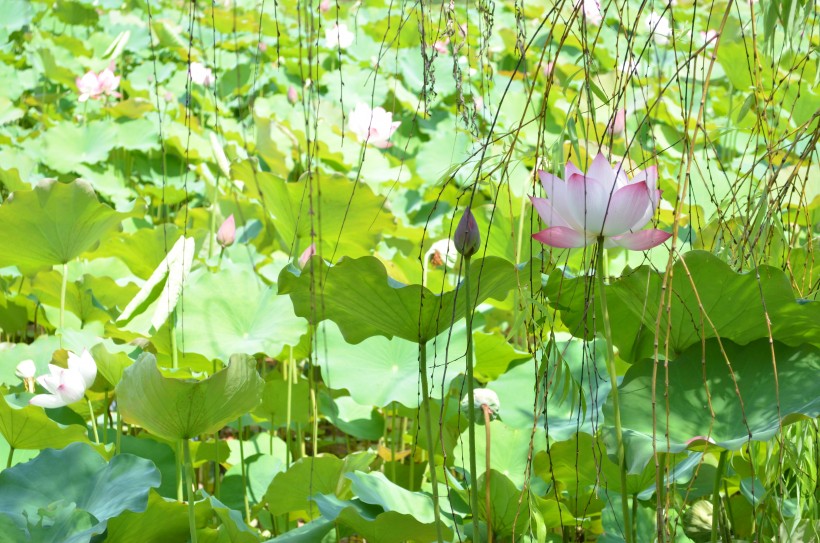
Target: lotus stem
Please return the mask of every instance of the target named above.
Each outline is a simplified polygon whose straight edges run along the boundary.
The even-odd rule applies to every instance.
[[[426,355],[426,344],[420,342],[419,363],[419,367],[422,389],[422,408],[424,417],[425,435],[427,443],[428,462],[430,471],[430,479],[432,487],[432,495],[437,538],[438,543],[443,543],[443,539],[439,506],[439,500],[437,478],[435,460],[435,450],[433,438],[427,370]]]
[[[244,462],[245,458],[244,453],[244,442],[242,416],[240,415],[238,422],[238,435],[240,450],[240,456],[241,478],[242,482],[245,519],[246,523],[250,524],[250,510],[247,489],[247,480],[246,467]]]
[[[621,493],[621,500],[624,534],[626,543],[632,543],[632,535],[627,484],[627,472],[625,460],[625,450],[623,438],[618,390],[617,374],[610,322],[607,306],[604,271],[604,237],[600,236],[597,243],[597,253],[595,274],[600,298],[601,310],[604,326],[604,333],[607,350],[607,366],[611,384],[611,390],[610,394],[613,402],[614,419],[617,447],[617,456],[620,475]]]
[[[482,410],[484,415],[486,443],[485,447],[486,451],[485,482],[485,505],[487,529],[487,543],[492,543],[493,535],[491,521],[491,483],[490,479],[491,469],[491,429],[490,425],[491,419],[491,408],[486,404],[482,404]]]
[[[176,311],[175,309],[171,311],[170,320],[170,339],[171,345],[172,367],[174,369],[178,369],[178,365],[179,365],[177,348],[176,327]]]
[[[480,542],[478,527],[479,514],[478,499],[478,488],[477,481],[478,477],[476,456],[475,427],[474,374],[473,361],[472,328],[473,311],[471,298],[470,281],[470,271],[471,257],[464,257],[464,285],[466,329],[467,339],[466,355],[468,410],[468,426],[470,477],[470,504],[474,525],[473,529],[475,541]]]
[[[98,430],[97,426],[96,419],[93,408],[90,398],[86,397],[87,404],[89,411],[91,420],[91,424],[95,439],[95,443],[99,444],[100,443]]]
[[[713,487],[712,500],[712,514],[711,537],[711,543],[717,543],[721,516],[720,509],[721,505],[720,496],[720,488],[723,477],[728,451],[724,450],[720,454]]]
[[[292,390],[294,370],[293,350],[290,346],[289,357],[286,368],[287,395],[286,418],[285,434],[286,436],[286,467],[290,467],[293,458],[291,438],[292,399]]]
[[[10,445],[9,448],[9,453],[7,458],[7,462],[6,469],[11,468],[12,464],[13,456],[15,449],[14,447]]]
[[[188,515],[189,527],[191,539],[191,543],[197,543],[196,519],[195,514],[195,492],[193,476],[193,467],[190,450],[189,440],[186,438],[182,440],[182,445],[184,457],[184,470],[183,475],[187,480],[185,485],[188,505]]]
[[[120,454],[121,450],[121,438],[123,431],[123,427],[122,418],[119,411],[119,406],[117,403],[117,431],[115,443],[115,454]]]
[[[60,305],[59,322],[59,326],[61,330],[64,328],[64,318],[66,297],[67,283],[67,265],[65,262],[62,266],[62,280],[61,284]]]
[[[110,413],[109,392],[106,388],[104,403],[105,407],[103,425],[103,443],[107,444],[108,430],[110,417]]]

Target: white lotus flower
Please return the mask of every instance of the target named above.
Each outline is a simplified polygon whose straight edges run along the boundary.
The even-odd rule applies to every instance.
[[[473,392],[473,397],[475,406],[480,409],[484,404],[488,407],[492,416],[497,416],[500,408],[500,401],[497,395],[493,390],[486,388],[476,388]],[[462,401],[462,405],[466,407],[469,403],[466,395]]]
[[[68,353],[68,368],[63,368],[50,364],[49,368],[50,374],[37,377],[37,382],[49,393],[37,395],[30,399],[30,404],[48,408],[58,408],[75,403],[83,398],[87,389],[93,384],[97,373],[97,365],[87,349],[79,356],[72,352]]]
[[[361,141],[369,143],[380,148],[387,148],[392,145],[388,140],[399,126],[402,122],[392,120],[393,112],[387,112],[383,107],[377,107],[371,110],[367,104],[359,102],[350,114],[349,129],[354,132]]]
[[[658,45],[665,45],[669,43],[669,39],[672,35],[672,29],[667,19],[661,15],[653,11],[648,16],[646,20],[646,24],[649,30],[650,34]]]
[[[452,268],[456,265],[458,257],[458,252],[453,242],[448,238],[446,238],[435,242],[425,254],[425,264],[429,263],[435,266],[440,266],[444,265],[448,269]]]
[[[354,40],[354,34],[350,31],[345,23],[335,23],[325,31],[325,46],[334,49],[339,48],[344,49],[350,46]]]
[[[22,361],[16,366],[15,375],[22,380],[30,379],[35,377],[36,373],[36,368],[35,364],[33,360],[28,359]]]
[[[211,69],[198,62],[191,62],[189,69],[189,74],[191,79],[194,83],[208,87],[213,84],[214,80],[215,80]]]

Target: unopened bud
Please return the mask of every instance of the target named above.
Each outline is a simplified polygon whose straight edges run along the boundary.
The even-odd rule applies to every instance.
[[[316,247],[314,242],[301,254],[298,261],[300,270],[304,268],[310,259],[316,252]]]
[[[26,391],[33,393],[34,391],[34,378],[36,374],[36,367],[33,360],[28,359],[22,361],[16,366],[15,375],[23,381]]]
[[[230,246],[234,243],[236,234],[236,226],[233,214],[231,214],[222,224],[218,230],[216,238],[218,243],[224,248]]]
[[[319,10],[322,14],[323,13],[327,12],[330,8],[330,0],[322,0],[319,6]]]
[[[470,209],[467,207],[456,229],[453,239],[456,249],[463,257],[469,258],[478,252],[481,244],[481,239],[476,221]]]
[[[288,101],[292,104],[296,104],[299,98],[296,89],[292,84],[288,89],[287,93],[287,97]]]
[[[500,402],[497,394],[493,390],[485,388],[476,388],[473,392],[474,405],[480,411],[485,404],[493,417],[497,416],[500,408]],[[462,401],[462,404],[465,408],[469,405],[467,396],[466,395]]]

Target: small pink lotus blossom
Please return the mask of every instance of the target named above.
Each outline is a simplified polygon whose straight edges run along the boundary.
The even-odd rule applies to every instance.
[[[469,207],[465,210],[458,224],[455,232],[453,236],[453,242],[455,247],[459,254],[466,258],[470,258],[477,253],[481,246],[481,238],[477,223]]]
[[[121,78],[120,76],[115,76],[111,68],[109,67],[100,72],[98,76],[99,90],[107,96],[114,96],[118,97],[121,95],[115,90],[118,88]]]
[[[258,50],[261,52],[266,52],[268,48],[267,44],[261,41],[258,44]]]
[[[120,76],[115,76],[110,66],[98,74],[91,70],[75,80],[80,94],[78,101],[82,103],[90,99],[99,99],[104,96],[114,96],[118,97],[121,95],[116,91],[120,82]]]
[[[354,38],[354,34],[350,32],[346,24],[344,23],[335,23],[325,31],[325,43],[326,47],[333,49],[339,48],[344,49],[352,45]]]
[[[48,394],[39,394],[30,399],[30,404],[48,408],[57,408],[72,404],[82,399],[86,391],[94,382],[97,372],[97,365],[87,349],[79,356],[69,351],[68,356],[68,368],[64,368],[54,365],[49,365],[50,374],[38,377],[37,382],[48,391]]]
[[[330,0],[322,0],[319,6],[319,10],[322,14],[323,13],[327,12],[330,8]]]
[[[166,91],[163,96],[164,101],[168,103],[174,102],[175,98],[174,94],[170,91]]]
[[[716,30],[710,29],[705,32],[699,32],[700,45],[706,45],[708,49],[714,47],[718,34]]]
[[[565,169],[566,181],[544,171],[537,172],[548,198],[530,198],[542,220],[550,227],[532,235],[535,240],[550,246],[560,248],[578,248],[596,243],[599,237],[604,237],[604,247],[620,246],[632,250],[646,250],[662,243],[672,235],[658,229],[641,230],[651,219],[659,204],[661,191],[657,187],[657,168],[652,166],[638,173],[630,181],[619,163],[612,167],[602,153],[598,153],[586,173],[581,172],[572,162],[568,162]]]
[[[188,73],[193,83],[207,87],[211,86],[215,81],[212,70],[201,63],[197,62],[191,62],[190,64]]]
[[[473,98],[474,105],[476,110],[480,110],[484,109],[485,105],[483,98],[479,95],[474,95]]]
[[[599,0],[578,0],[575,6],[581,5],[586,19],[587,24],[598,26],[602,23],[603,16],[600,5]]]
[[[371,109],[367,104],[359,102],[350,115],[349,127],[357,136],[362,141],[367,142],[379,148],[387,148],[392,145],[388,140],[399,126],[401,122],[392,120],[393,112],[387,112],[383,107],[378,107]]]
[[[234,216],[232,213],[222,224],[218,229],[216,237],[218,243],[224,248],[231,246],[234,243],[236,235],[236,225]]]
[[[300,256],[298,260],[299,266],[300,269],[304,269],[311,257],[316,254],[316,248],[315,243],[311,243],[311,244]]]
[[[610,120],[606,130],[607,133],[613,135],[619,135],[623,133],[625,129],[626,113],[626,108],[622,108],[617,110],[613,118]]]
[[[296,89],[292,84],[288,89],[287,92],[287,97],[288,101],[292,104],[296,104],[298,102],[299,98],[298,93]]]
[[[440,54],[448,54],[448,46],[450,42],[449,36],[442,40],[437,40],[432,46],[433,49]]]
[[[549,77],[552,72],[554,68],[554,60],[543,65],[542,70],[545,77]]]

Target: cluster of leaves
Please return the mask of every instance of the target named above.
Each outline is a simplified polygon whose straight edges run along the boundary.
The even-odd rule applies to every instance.
[[[817,265],[820,202],[817,10],[805,1],[675,6],[660,14],[643,12],[639,2],[557,4],[478,2],[478,9],[396,5],[392,2],[149,2],[101,0],[52,3],[34,0],[0,12],[0,232],[0,454],[9,453],[0,478],[0,525],[10,541],[169,541],[189,538],[180,441],[190,443],[197,497],[192,512],[198,541],[331,541],[356,535],[375,542],[434,541],[437,537],[426,450],[434,450],[446,540],[484,539],[489,525],[497,541],[619,540],[631,528],[639,540],[698,540],[719,527],[724,537],[766,540],[801,536],[816,522],[820,348]],[[634,527],[623,527],[599,299],[590,279],[591,251],[544,251],[530,236],[542,228],[528,204],[536,168],[560,172],[568,161],[584,166],[600,149],[631,170],[657,163],[665,200],[653,222],[673,234],[672,242],[638,256],[611,250],[607,291],[619,372]],[[27,404],[32,394],[14,373],[19,361],[33,359],[39,376],[87,347],[99,370],[84,402],[49,411]],[[472,336],[476,383],[498,394],[498,418],[480,426],[477,473],[469,474],[464,390],[468,333],[463,322],[468,298],[475,305]],[[459,258],[449,244],[458,210],[470,205],[478,222],[483,244],[465,283]],[[109,68],[119,76],[118,90],[79,101],[78,77]],[[353,114],[381,107],[392,114],[390,129],[377,134]],[[426,360],[434,421],[420,411],[419,363]],[[490,492],[477,520],[470,517],[470,482]],[[696,514],[717,489],[720,510],[699,523]],[[217,228],[231,216],[237,227],[232,238],[217,237]],[[434,444],[419,429],[435,426]]]

